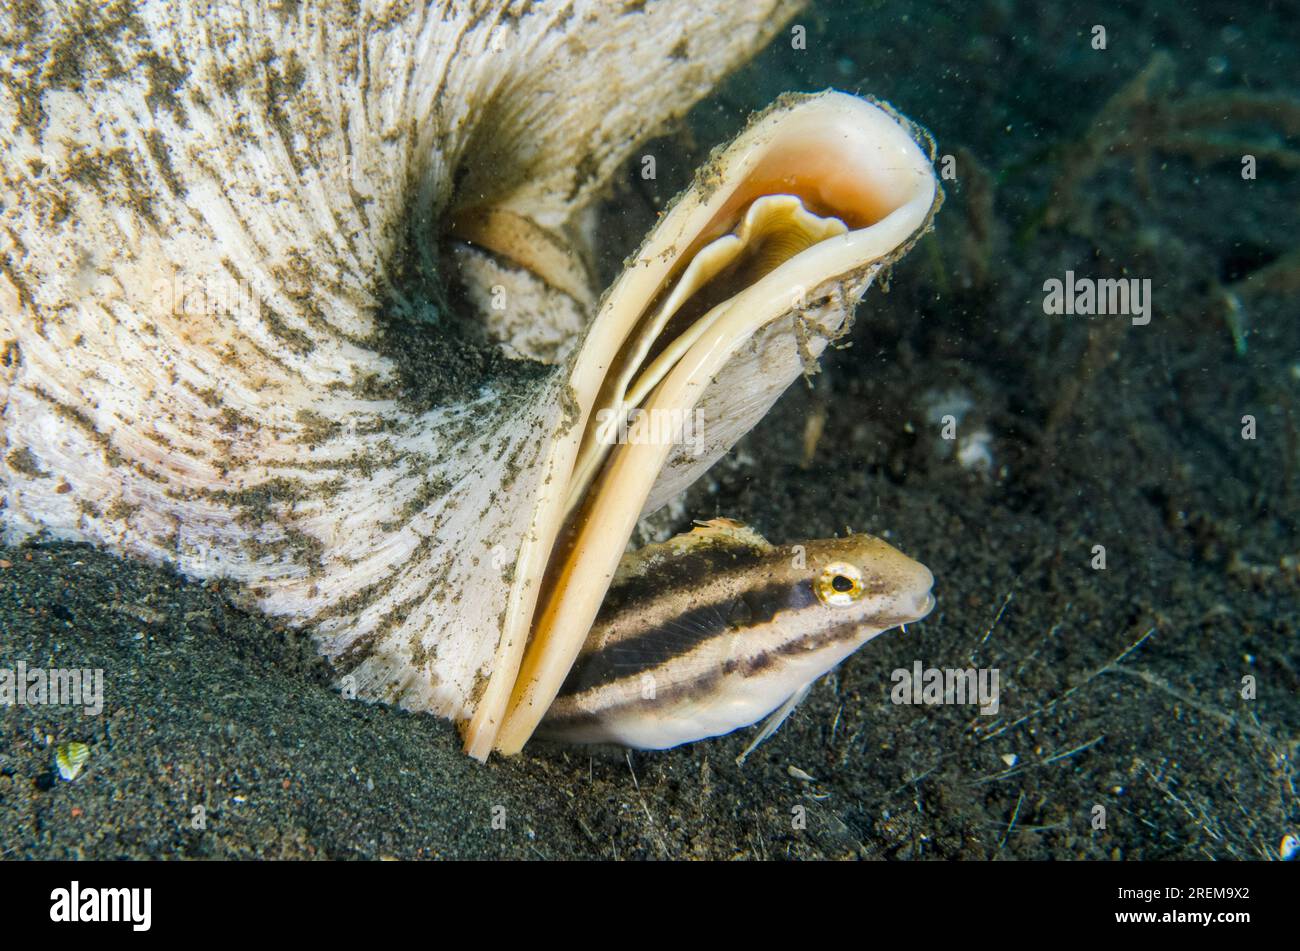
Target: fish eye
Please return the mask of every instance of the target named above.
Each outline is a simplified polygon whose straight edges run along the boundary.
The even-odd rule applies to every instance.
[[[853,565],[845,562],[835,562],[824,566],[814,583],[814,589],[817,596],[823,603],[833,606],[843,606],[851,604],[860,599],[864,591],[861,572]]]

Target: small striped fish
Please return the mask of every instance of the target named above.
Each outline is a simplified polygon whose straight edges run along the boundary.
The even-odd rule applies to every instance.
[[[539,735],[571,742],[612,742],[635,748],[658,749],[730,732],[773,714],[754,746],[778,726],[817,679],[878,633],[925,617],[933,607],[931,572],[884,542],[865,534],[777,548],[738,522],[717,518],[685,534],[625,556],[579,657],[541,725]]]

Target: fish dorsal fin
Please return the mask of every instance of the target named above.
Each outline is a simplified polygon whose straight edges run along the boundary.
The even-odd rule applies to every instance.
[[[615,586],[627,580],[644,575],[667,560],[678,558],[706,548],[723,548],[740,549],[765,554],[774,550],[773,546],[758,532],[738,521],[727,518],[716,518],[704,521],[697,521],[692,529],[661,542],[648,545],[623,555],[613,582]]]
[[[742,547],[759,549],[765,552],[772,550],[773,546],[760,534],[748,526],[736,520],[722,517],[703,521],[697,520],[691,531],[677,536],[665,543],[682,542],[687,548],[700,544],[738,545]]]

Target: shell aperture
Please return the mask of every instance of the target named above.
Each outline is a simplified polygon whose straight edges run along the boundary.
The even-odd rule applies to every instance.
[[[507,618],[508,652],[499,653],[488,688],[467,731],[467,749],[475,756],[520,750],[555,698],[576,659],[638,519],[658,507],[694,481],[760,419],[784,389],[810,367],[827,344],[847,330],[853,308],[878,272],[903,254],[928,226],[940,196],[928,159],[903,121],[885,109],[846,94],[784,98],[717,156],[663,218],[606,296],[583,344],[571,358],[569,379],[577,406],[576,425],[555,447],[555,471],[569,473],[559,499],[541,507],[525,552],[536,586],[531,615]],[[646,436],[656,414],[679,419],[692,412],[704,417],[702,450]],[[624,443],[604,446],[596,423],[634,408],[641,412]]]

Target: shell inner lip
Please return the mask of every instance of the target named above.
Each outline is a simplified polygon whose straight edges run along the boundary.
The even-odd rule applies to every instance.
[[[689,348],[721,318],[737,291],[772,272],[817,245],[849,232],[839,217],[819,215],[809,210],[799,195],[779,193],[762,195],[750,202],[728,232],[699,248],[666,288],[647,307],[600,395],[582,442],[566,506],[566,522],[576,514],[583,496],[590,488],[615,438],[620,423],[626,423],[631,412],[645,404],[649,395]]]

